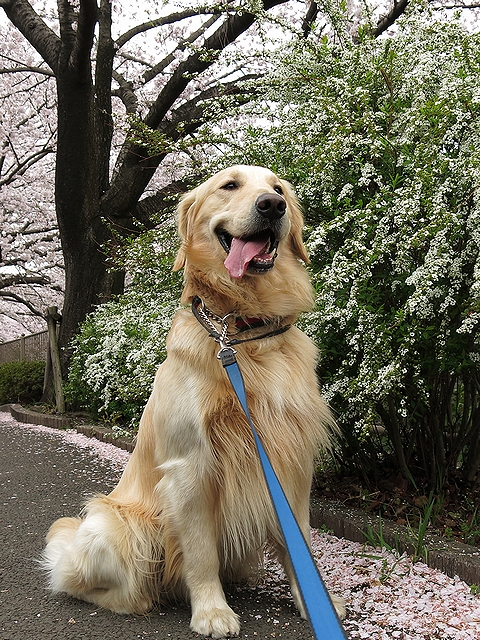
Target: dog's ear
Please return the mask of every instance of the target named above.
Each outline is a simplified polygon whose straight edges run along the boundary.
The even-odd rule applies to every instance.
[[[309,261],[309,257],[303,242],[302,234],[304,221],[300,205],[291,185],[287,182],[282,180],[281,182],[287,204],[291,226],[288,240],[291,249],[295,256],[307,264]]]
[[[177,208],[177,228],[181,241],[181,245],[178,252],[172,270],[177,271],[183,268],[186,262],[186,249],[190,235],[191,217],[192,210],[196,202],[197,188],[184,195],[181,199]]]

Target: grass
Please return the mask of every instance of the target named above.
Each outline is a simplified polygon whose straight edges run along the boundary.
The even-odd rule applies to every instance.
[[[418,522],[415,527],[407,518],[407,531],[406,540],[413,549],[412,558],[413,562],[422,561],[428,562],[428,548],[426,538],[427,531],[432,519],[441,507],[438,502],[438,498],[432,492],[419,513]],[[384,548],[399,555],[399,551],[400,543],[399,534],[395,532],[395,540],[393,546],[386,541],[384,534],[384,526],[382,517],[379,515],[378,526],[375,530],[371,525],[368,525],[367,530],[362,532],[366,539],[366,544],[375,547]]]
[[[378,530],[373,529],[371,525],[368,525],[367,530],[362,532],[366,539],[365,541],[369,546],[383,548],[399,555],[399,537],[397,533],[395,535],[395,546],[390,545],[385,539],[384,536],[383,520],[381,516],[379,516],[378,523]]]

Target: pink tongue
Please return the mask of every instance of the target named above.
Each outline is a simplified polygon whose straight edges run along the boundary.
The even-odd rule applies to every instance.
[[[224,263],[225,266],[232,278],[241,278],[246,271],[249,263],[252,259],[266,251],[269,240],[264,238],[263,239],[245,240],[233,237],[229,253]]]

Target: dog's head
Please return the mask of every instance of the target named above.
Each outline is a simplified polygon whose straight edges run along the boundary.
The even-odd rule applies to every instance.
[[[261,277],[275,269],[277,250],[279,262],[286,253],[307,263],[308,258],[302,239],[303,218],[298,203],[290,185],[264,167],[238,165],[219,172],[204,183],[184,196],[178,208],[178,226],[182,244],[173,267],[176,271],[187,265],[205,272],[222,265],[226,275],[237,281],[251,277]]]

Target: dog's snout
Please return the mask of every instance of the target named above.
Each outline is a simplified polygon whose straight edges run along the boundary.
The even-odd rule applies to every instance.
[[[279,219],[285,214],[286,208],[286,201],[281,195],[274,193],[264,193],[259,196],[256,201],[255,204],[256,211],[262,216],[271,220]]]

